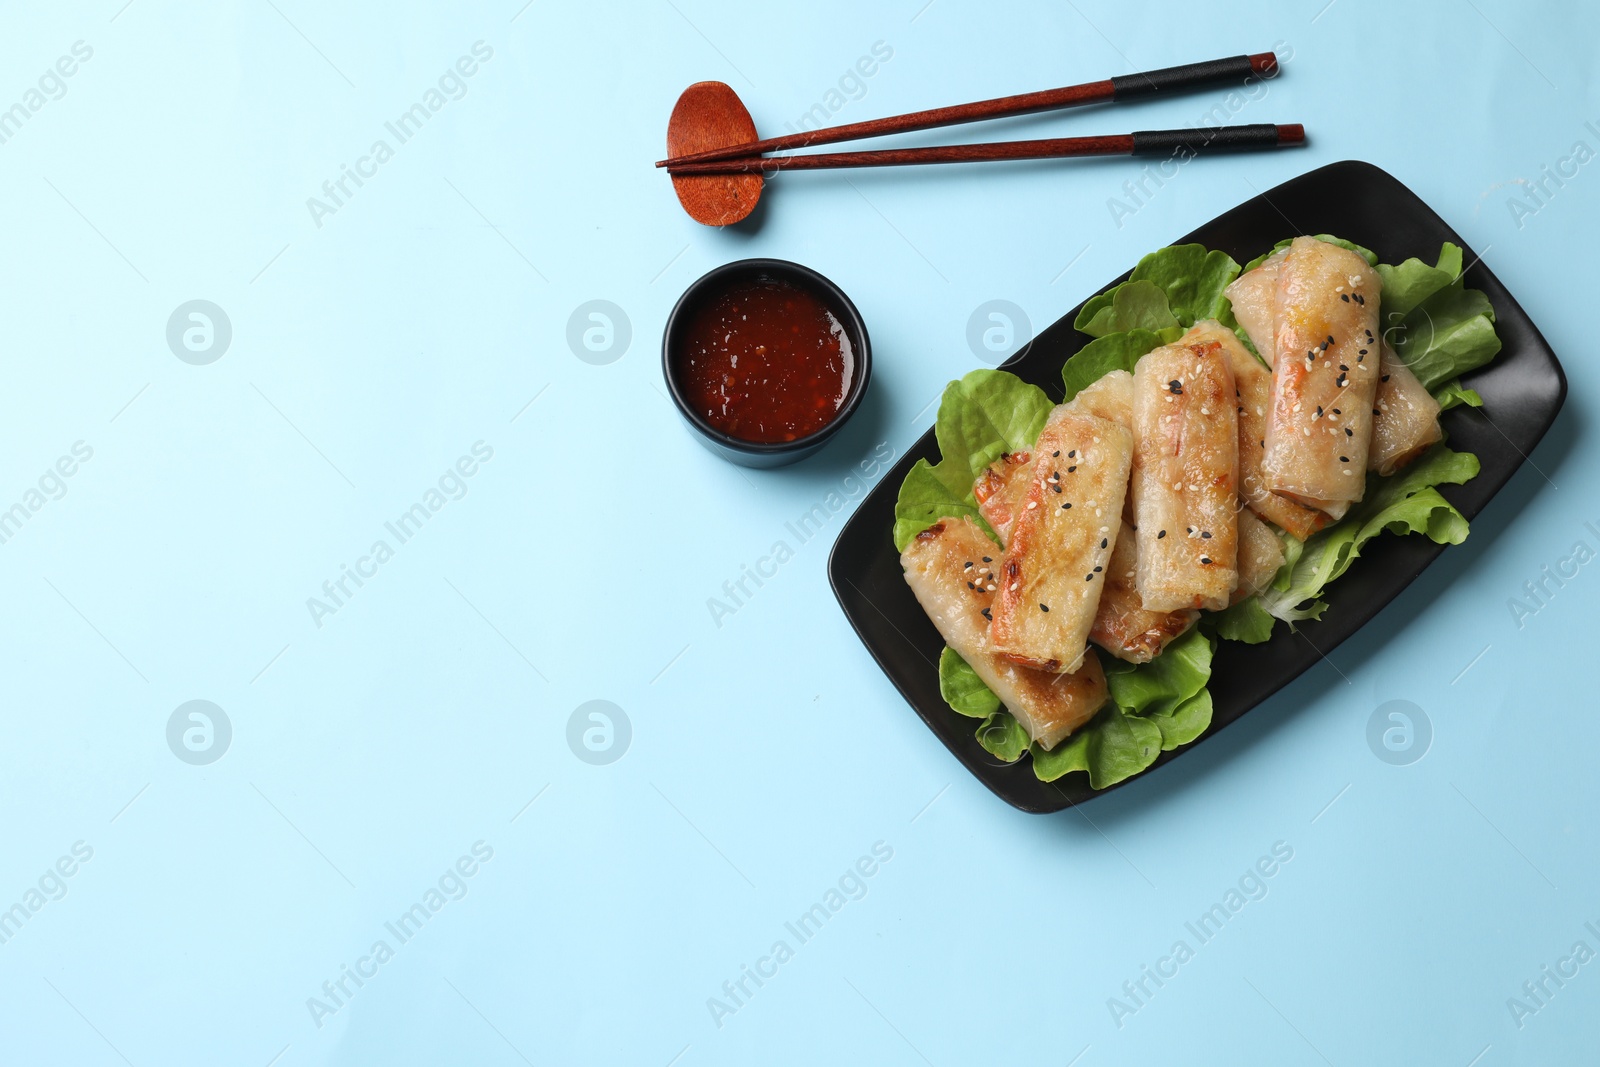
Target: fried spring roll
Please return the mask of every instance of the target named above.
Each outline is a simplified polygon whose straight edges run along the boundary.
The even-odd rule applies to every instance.
[[[1024,507],[1032,472],[1032,454],[1027,452],[1005,453],[981,474],[973,487],[981,514],[1000,537],[1002,545],[1009,543],[1012,525],[1018,512]],[[1074,413],[1101,417],[1132,430],[1132,402],[1133,376],[1127,371],[1113,370],[1080,391],[1065,407]],[[1132,520],[1131,501],[1125,501],[1124,518]]]
[[[1025,505],[1027,493],[1032,480],[1033,462],[1030,452],[1013,452],[1004,454],[978,477],[973,488],[980,513],[999,536],[1002,546],[1009,543],[1012,528],[1018,513]]]
[[[1156,656],[1174,639],[1186,631],[1199,617],[1198,611],[1155,612],[1144,609],[1137,588],[1137,551],[1136,536],[1132,528],[1124,522],[1106,571],[1107,579],[1090,634],[1090,640],[1118,659],[1137,664],[1146,663]]]
[[[1382,284],[1380,276],[1359,254],[1303,235],[1294,239],[1280,269],[1272,407],[1268,415],[1263,466],[1267,489],[1337,517],[1363,496],[1381,354],[1376,333]]]
[[[1092,415],[1110,420],[1132,430],[1133,392],[1133,375],[1123,370],[1112,370],[1079,392],[1066,406],[1076,413]]]
[[[1416,459],[1443,436],[1439,423],[1440,405],[1387,343],[1383,342],[1381,352],[1380,375],[1375,397],[1371,447],[1368,459],[1368,468],[1384,476],[1394,473]]]
[[[1224,608],[1236,584],[1238,441],[1235,387],[1230,361],[1217,340],[1188,343],[1180,342],[1153,350],[1138,361],[1134,374],[1135,458],[1132,481],[1136,517],[1138,588],[1144,608],[1153,611]]]
[[[906,581],[947,644],[963,658],[1015,716],[1033,740],[1049,750],[1095,714],[1107,701],[1107,685],[1098,660],[1090,652],[1077,674],[1047,673],[1016,665],[995,654],[988,635],[990,609],[994,598],[995,562],[1000,552],[973,520],[966,518],[944,520],[917,535],[901,556]]]
[[[1272,372],[1250,353],[1232,332],[1213,321],[1198,322],[1181,340],[1186,342],[1215,340],[1223,345],[1234,374],[1237,404],[1240,499],[1256,514],[1288,532],[1298,540],[1303,540],[1330,521],[1327,514],[1270,492],[1262,468],[1267,417],[1271,402]]]
[[[1080,391],[1066,406],[1074,412],[1093,415],[1118,423],[1133,432],[1133,375],[1125,370],[1112,370]],[[1132,525],[1134,519],[1131,493],[1124,498],[1122,519]]]
[[[1280,269],[1287,250],[1272,253],[1261,265],[1238,278],[1224,291],[1231,303],[1235,319],[1246,332],[1255,348],[1270,368],[1275,360],[1275,339],[1277,324],[1277,291]]]
[[[1248,510],[1243,510],[1238,514],[1239,528],[1238,565],[1239,583],[1231,598],[1231,602],[1235,603],[1266,588],[1284,563],[1286,556],[1282,542],[1269,526]]]
[[[998,652],[1019,664],[1062,674],[1078,670],[1105,582],[1105,571],[1116,539],[1132,458],[1132,435],[1116,422],[1074,413],[1063,405],[1054,410],[1036,442],[1034,477],[1023,509],[1016,521],[1002,561],[1000,585],[993,610],[991,637]]]

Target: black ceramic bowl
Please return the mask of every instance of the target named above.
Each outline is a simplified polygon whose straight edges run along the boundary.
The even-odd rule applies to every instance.
[[[823,275],[797,263],[774,259],[747,259],[724,264],[703,275],[683,293],[667,318],[662,345],[663,373],[669,392],[683,417],[706,448],[733,462],[750,467],[771,468],[795,462],[816,452],[837,433],[857,409],[868,388],[871,368],[870,338],[859,311],[842,290]],[[855,365],[854,376],[844,400],[830,422],[820,430],[792,441],[771,443],[746,441],[713,427],[689,405],[680,384],[676,355],[683,331],[703,302],[736,285],[763,280],[782,281],[817,296],[841,324],[853,350]]]

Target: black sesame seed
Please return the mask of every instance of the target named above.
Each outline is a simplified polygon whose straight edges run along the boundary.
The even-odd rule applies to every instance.
[[[1211,532],[1207,531],[1202,531],[1199,536],[1203,539],[1210,539],[1212,536]]]
[[[970,569],[975,565],[970,561],[966,561],[964,569]]]
[[[1323,408],[1319,404],[1316,408],[1315,418],[1322,418],[1324,414]]]
[[[992,562],[992,558],[985,556],[986,557],[981,557],[983,562],[987,563]]]
[[[1060,455],[1060,452],[1061,451],[1057,450],[1052,453],[1052,457],[1057,459]]]
[[[1183,391],[1181,381],[1177,379],[1172,379],[1168,384],[1170,392],[1176,395],[1182,395]]]
[[[1048,613],[1050,609],[1047,605],[1041,603],[1039,606],[1042,612]]]
[[[1076,458],[1076,451],[1075,449],[1068,452],[1068,458]]]
[[[1380,381],[1385,383],[1389,381],[1391,376],[1387,374],[1381,376]]]
[[[1337,408],[1333,408],[1332,413],[1336,415],[1341,414],[1341,410]]]
[[[1345,433],[1347,437],[1353,437],[1353,430],[1347,427],[1345,429]]]
[[[1344,456],[1339,457],[1341,463],[1348,463],[1349,461],[1348,457]]]
[[[1093,578],[1093,574],[1086,574],[1085,578],[1086,582],[1092,582]]]
[[[1212,561],[1209,557],[1203,556],[1200,559],[1200,563],[1204,565],[1208,565],[1212,563]]]
[[[1372,408],[1372,415],[1377,416],[1381,412],[1376,408]]]
[[[1064,502],[1062,505],[1062,509],[1069,509],[1073,506],[1071,502]]]
[[[1162,530],[1158,532],[1157,539],[1163,539],[1166,535],[1166,530]]]
[[[1108,539],[1103,537],[1100,544],[1100,548],[1104,549],[1108,547]]]
[[[1344,302],[1349,302],[1350,298],[1349,294],[1341,294],[1340,299]]]
[[[1068,467],[1068,473],[1073,473],[1077,470],[1076,465],[1072,465]]]
[[[992,622],[991,608],[984,608],[981,612],[985,619]]]
[[[1093,568],[1094,573],[1100,573],[1103,569],[1100,565]]]
[[[1052,487],[1054,491],[1058,494],[1062,493],[1062,489],[1060,485],[1056,485]]]
[[[1359,352],[1360,355],[1364,355],[1367,354],[1368,350],[1366,349],[1360,349]]]
[[[969,589],[976,589],[974,582],[968,581],[967,585]]]

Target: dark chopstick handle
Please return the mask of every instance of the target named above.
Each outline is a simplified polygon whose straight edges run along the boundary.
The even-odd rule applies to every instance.
[[[1136,155],[1167,154],[1185,149],[1196,153],[1209,150],[1272,147],[1302,143],[1304,139],[1303,127],[1297,125],[1250,124],[1224,127],[1149,131],[1137,131],[1132,134],[1133,144],[1132,153]]]
[[[1272,51],[1136,73],[1075,85],[801,132],[689,154],[657,162],[655,166],[668,168],[823,145],[836,142],[1085,105],[1143,98],[1167,92],[1201,87],[1219,82],[1243,81],[1252,76],[1267,78],[1278,72],[1278,60]]]
[[[1303,125],[1260,125],[1152,131],[1123,134],[967,144],[903,149],[758,157],[685,163],[668,168],[673,177],[695,174],[772,173],[779,171],[862,167],[1010,161],[1071,157],[1163,153],[1186,147],[1196,153],[1213,148],[1264,148],[1301,144],[1304,140]]]
[[[1147,72],[1119,75],[1111,78],[1114,101],[1123,101],[1228,81],[1241,81],[1254,77],[1266,77],[1276,73],[1278,63],[1271,52],[1253,56],[1243,55],[1170,67]]]

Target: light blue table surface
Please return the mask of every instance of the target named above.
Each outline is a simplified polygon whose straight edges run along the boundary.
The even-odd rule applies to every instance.
[[[0,1062],[32,1065],[986,1063],[1542,1064],[1595,1062],[1600,990],[1593,600],[1600,589],[1600,468],[1587,445],[1600,180],[1599,13],[1579,3],[1298,1],[1216,4],[902,2],[773,6],[677,0],[561,5],[550,0],[326,7],[301,0],[8,5],[0,53],[0,113],[4,386],[0,401],[0,549],[5,728],[0,913]],[[898,457],[928,426],[943,383],[976,365],[967,320],[987,300],[1014,301],[1038,331],[1151,249],[1282,180],[1343,157],[1371,160],[1411,186],[1478,249],[1563,356],[1572,389],[1563,418],[1471,535],[1327,662],[1175,765],[1076,812],[1027,817],[994,798],[949,756],[882,676],[836,607],[824,570],[833,537],[863,494],[851,471],[876,450]],[[676,93],[702,78],[729,81],[768,134],[819,107],[839,123],[1277,46],[1285,75],[1233,107],[1224,92],[971,129],[966,137],[999,138],[1201,125],[1220,103],[1235,122],[1304,121],[1308,149],[1203,160],[1133,203],[1128,160],[783,176],[753,225],[713,232],[684,217],[655,161]],[[796,258],[853,295],[873,333],[871,400],[826,452],[789,470],[743,472],[699,447],[662,394],[659,331],[682,288],[713,265],[752,254]],[[1368,718],[1393,699],[1416,704],[1433,735],[1421,760],[1392,766],[1368,747]],[[707,604],[782,539],[794,556],[724,618]],[[804,544],[784,526],[835,491],[846,506]],[[1189,926],[1220,902],[1229,919],[1203,943]]]

